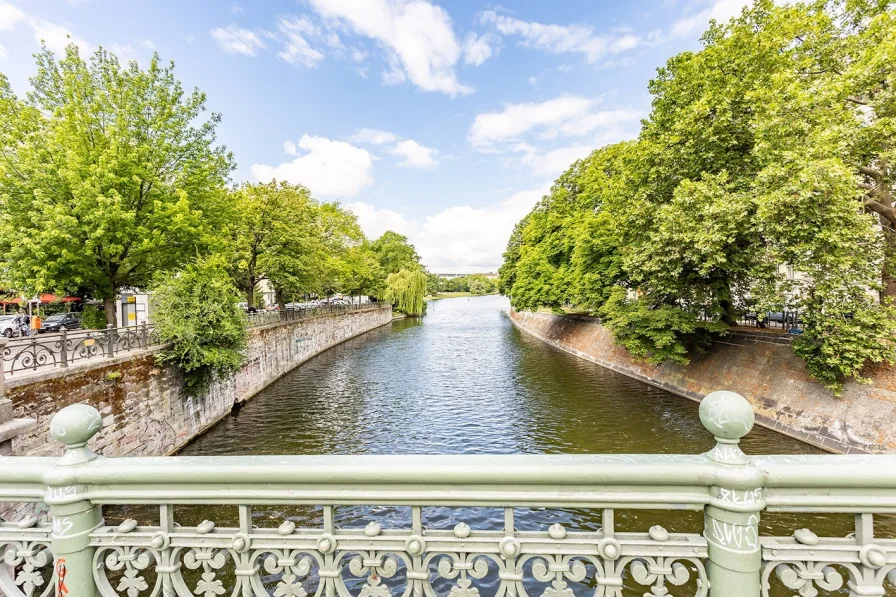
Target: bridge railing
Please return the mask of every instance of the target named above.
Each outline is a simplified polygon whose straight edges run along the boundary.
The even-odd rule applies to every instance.
[[[892,595],[896,584],[896,540],[875,537],[874,515],[896,512],[896,455],[818,455],[747,457],[737,443],[754,425],[750,405],[736,393],[716,392],[706,397],[700,407],[701,422],[716,438],[715,448],[701,455],[274,456],[109,458],[95,456],[86,445],[102,426],[100,415],[86,404],[66,407],[52,419],[51,436],[66,446],[62,458],[0,457],[0,502],[45,502],[50,507],[47,520],[20,506],[8,506],[10,521],[0,524],[0,588],[4,595],[128,596],[200,596],[455,597],[572,597],[579,594],[600,597],[687,595],[722,597],[793,595]],[[805,528],[786,536],[766,536],[759,523],[765,512],[843,513],[854,518],[854,533],[846,537],[820,537]],[[655,524],[640,532],[620,532],[615,515],[619,511],[693,510],[703,512],[703,524],[692,532],[673,532]],[[559,522],[533,526],[515,519],[517,508],[595,510],[602,522],[590,530]],[[383,519],[364,506],[407,507],[410,516]],[[103,522],[103,509],[126,508],[134,516],[114,525]],[[481,525],[476,508],[503,511],[498,525]],[[454,526],[429,524],[432,508]]]

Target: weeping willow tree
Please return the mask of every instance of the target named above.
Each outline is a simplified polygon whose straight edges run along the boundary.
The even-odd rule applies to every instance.
[[[403,269],[396,273],[389,274],[386,280],[386,289],[384,295],[385,300],[392,303],[395,309],[411,316],[422,316],[424,311],[424,297],[426,292],[427,280],[426,275],[421,271],[414,271]]]

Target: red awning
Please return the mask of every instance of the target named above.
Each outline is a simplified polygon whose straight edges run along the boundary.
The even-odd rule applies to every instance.
[[[48,293],[44,293],[39,296],[39,302],[42,304],[47,304],[57,302],[69,303],[81,301],[80,297],[68,296],[61,298],[54,294]],[[22,298],[12,298],[8,299],[4,299],[0,300],[0,304],[11,305],[18,305],[23,303]]]

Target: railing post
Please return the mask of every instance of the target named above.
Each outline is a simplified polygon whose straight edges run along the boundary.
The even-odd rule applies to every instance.
[[[719,391],[707,395],[700,404],[699,415],[704,427],[714,435],[717,445],[705,455],[720,467],[719,475],[727,486],[710,486],[711,503],[704,508],[704,535],[708,543],[707,573],[710,585],[709,590],[710,597],[755,597],[760,595],[761,577],[761,551],[758,528],[760,512],[765,506],[762,488],[762,473],[739,448],[738,443],[754,426],[754,413],[748,401],[735,392]]]
[[[101,509],[86,498],[87,486],[76,484],[76,468],[98,458],[87,446],[88,441],[101,429],[102,421],[99,411],[89,405],[75,404],[65,408],[54,416],[50,425],[50,434],[57,441],[65,445],[65,452],[54,468],[45,473],[44,481],[48,488],[46,500],[53,518],[53,530],[50,538],[56,574],[55,596],[60,597],[93,597],[99,594],[93,575],[94,563],[94,549],[90,547],[90,533],[102,524]]]
[[[113,324],[107,324],[107,334],[106,332],[107,340],[107,345],[106,349],[107,357],[110,358],[114,357],[114,353],[115,331]]]
[[[60,350],[60,363],[61,367],[68,367],[67,340],[67,329],[63,327],[61,331]]]

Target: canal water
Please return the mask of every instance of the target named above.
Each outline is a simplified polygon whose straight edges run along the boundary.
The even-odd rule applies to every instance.
[[[292,371],[186,448],[184,455],[321,454],[699,453],[710,450],[714,441],[701,425],[695,403],[562,352],[514,328],[507,314],[507,299],[491,296],[440,300],[429,303],[426,318],[400,320],[335,347]],[[702,512],[620,511],[616,513],[617,531],[643,531],[659,523],[671,531],[702,532]],[[762,534],[788,535],[798,528],[810,527],[820,535],[844,536],[853,529],[851,516],[763,515]],[[522,530],[543,530],[557,521],[572,530],[599,530],[600,511],[517,509],[516,524]],[[424,526],[448,530],[462,520],[475,529],[501,529],[504,514],[498,509],[424,508]],[[379,520],[384,528],[408,528],[411,509],[381,504],[369,507],[339,507],[335,516],[339,526],[363,527],[369,519]],[[814,453],[819,450],[757,426],[741,443],[747,454]],[[271,528],[290,518],[300,526],[319,526],[323,520],[319,507],[256,507],[254,524]],[[194,524],[210,515],[207,509],[182,509],[182,522]],[[576,594],[594,594],[594,585],[587,582],[570,585]],[[626,595],[642,595],[646,589],[626,580]],[[672,595],[691,595],[694,584],[673,590]],[[236,519],[236,509],[215,516]],[[793,594],[778,587],[772,595]],[[893,524],[883,521],[881,530],[892,529]]]

